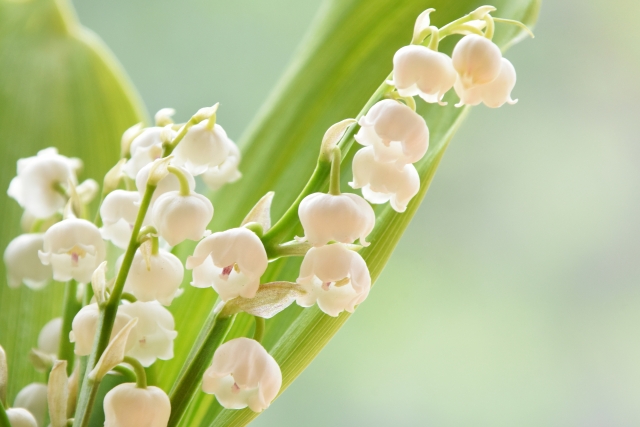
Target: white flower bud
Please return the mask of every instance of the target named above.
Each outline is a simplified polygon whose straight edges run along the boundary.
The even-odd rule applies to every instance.
[[[305,256],[301,265],[299,277],[296,281],[308,292],[297,298],[297,302],[300,306],[307,307],[311,306],[317,302],[318,306],[322,311],[331,316],[336,316],[345,310],[352,313],[357,305],[364,301],[368,295],[371,285],[371,278],[365,261],[357,252],[349,250],[343,244],[338,243],[310,249]]]
[[[140,202],[140,194],[136,191],[115,190],[106,196],[100,208],[100,213],[103,222],[103,226],[100,230],[104,239],[109,240],[115,245],[123,249],[127,248],[138,213]]]
[[[187,258],[186,269],[193,269],[193,286],[201,288],[212,286],[224,301],[240,296],[247,298],[254,298],[260,283],[260,278],[267,268],[268,262],[267,254],[261,241],[253,232],[245,228],[234,228],[221,232],[215,233],[199,242],[194,251],[194,255]]]
[[[130,151],[131,157],[124,166],[123,170],[130,178],[135,179],[139,171],[148,164],[161,157],[163,150],[161,136],[168,131],[162,127],[150,127],[143,130],[132,142],[130,146]],[[173,136],[175,136],[175,132],[171,131]]]
[[[30,383],[19,391],[15,398],[13,407],[26,409],[36,420],[38,427],[44,427],[44,423],[47,411],[47,384],[41,383]]]
[[[460,82],[463,87],[468,88],[488,83],[494,80],[498,75],[500,71],[502,54],[498,46],[485,37],[474,34],[470,34],[462,38],[455,46],[452,55],[453,66],[456,70],[460,78]]]
[[[54,279],[58,281],[67,281],[73,279],[81,283],[89,283],[94,271],[105,258],[106,249],[99,230],[94,224],[86,220],[74,218],[70,218],[57,223],[47,230],[44,236],[43,250],[38,253],[43,264],[52,266]]]
[[[165,308],[156,301],[150,302],[138,302],[120,305],[117,312],[124,314],[131,318],[138,318],[138,322],[131,332],[127,346],[126,355],[133,357],[139,360],[142,365],[147,367],[154,363],[156,359],[167,360],[173,358],[173,342],[177,335],[175,328],[175,322],[172,314]]]
[[[27,410],[23,408],[10,408],[6,410],[6,414],[9,420],[11,427],[38,427],[37,421],[33,415]]]
[[[39,251],[43,249],[44,234],[37,234],[23,234],[13,239],[6,248],[4,254],[4,261],[7,271],[7,282],[10,287],[17,287],[22,283],[33,289],[41,289],[48,283],[52,276],[52,271],[51,266],[43,265],[38,255]]]
[[[145,302],[157,300],[162,304],[166,306],[170,305],[178,290],[182,282],[184,274],[184,268],[180,260],[170,252],[160,249],[157,254],[151,254],[147,260],[139,248],[134,256],[130,270],[125,283],[124,291],[132,294],[139,300]]]
[[[365,146],[371,146],[374,151],[376,160],[380,162],[396,162],[398,168],[402,168],[406,164],[418,162],[427,152],[429,141],[429,131],[424,119],[410,108],[405,105],[394,100],[387,99],[376,103],[359,122],[361,128],[355,136],[355,140]]]
[[[241,178],[242,174],[239,172],[238,168],[241,158],[240,151],[236,145],[230,142],[229,154],[227,158],[223,163],[216,167],[211,167],[202,175],[201,175],[204,182],[210,189],[217,190],[226,184],[234,182]]]
[[[167,427],[171,411],[170,400],[164,391],[157,387],[151,386],[144,388],[138,388],[135,383],[125,383],[116,386],[108,392],[105,396],[103,404],[105,416],[105,422],[104,427]]]
[[[502,58],[500,72],[494,80],[486,84],[469,88],[465,88],[458,80],[454,87],[460,99],[460,103],[455,106],[468,105],[477,105],[481,102],[491,108],[498,108],[505,103],[514,104],[518,101],[511,99],[511,92],[515,85],[516,81],[516,71],[512,64],[506,58]]]
[[[228,409],[241,409],[248,406],[253,412],[260,412],[268,407],[273,399],[277,396],[282,384],[282,374],[279,366],[273,357],[255,340],[247,338],[235,338],[221,345],[215,352],[211,366],[205,371],[202,388],[205,393],[214,394],[221,405]]]
[[[216,123],[212,130],[208,126],[208,121],[204,121],[191,127],[181,142],[178,144],[173,153],[175,157],[172,163],[176,165],[183,166],[192,174],[195,176],[202,174],[209,168],[219,166],[226,160],[230,150],[230,146],[235,144],[228,138],[223,128]]]
[[[204,196],[193,192],[185,196],[181,195],[179,191],[172,191],[164,194],[156,200],[153,207],[152,216],[152,222],[156,227],[160,236],[164,238],[172,247],[187,239],[197,241],[208,234],[206,228],[213,217],[214,209],[210,200]]]
[[[152,197],[149,211],[157,199],[162,195],[169,192],[180,190],[180,183],[178,178],[173,174],[169,173],[159,181]],[[141,169],[136,178],[136,185],[141,199],[145,193],[150,171],[153,165],[154,164],[149,164]],[[181,167],[178,167],[187,178],[191,191],[194,191],[196,186],[194,177],[185,169]]]
[[[330,241],[335,241],[343,243],[353,243],[356,239],[360,239],[360,244],[367,246],[366,238],[375,226],[375,214],[371,206],[361,197],[355,194],[347,193],[336,195],[321,193],[313,193],[304,198],[299,206],[298,213],[307,240],[314,246],[326,245]]]
[[[456,80],[457,74],[453,67],[451,58],[445,54],[420,45],[411,45],[403,47],[396,52],[393,59],[394,66],[393,75],[394,83],[400,96],[419,96],[425,101],[431,103],[440,102],[446,92],[451,89]]]
[[[38,335],[37,346],[39,350],[47,354],[58,355],[61,334],[62,326],[62,317],[58,317],[51,320],[45,324]]]
[[[89,355],[91,352],[97,328],[99,316],[99,309],[97,304],[93,303],[83,307],[75,316],[72,323],[72,330],[69,335],[70,341],[75,343],[74,353],[78,355],[83,356]],[[118,310],[110,338],[111,341],[119,331],[131,320],[130,316]],[[131,348],[134,344],[135,336],[132,340],[130,335],[130,339],[127,343],[127,348]]]
[[[48,148],[38,152],[37,156],[22,159],[18,160],[17,168],[18,174],[11,182],[7,193],[19,203],[21,207],[28,211],[37,218],[48,218],[64,207],[67,199],[55,189],[56,184],[66,188],[69,181],[76,183],[75,171],[83,165],[80,160],[59,155],[56,148]]]
[[[372,147],[365,147],[356,153],[353,160],[353,181],[349,185],[355,189],[362,188],[363,197],[371,203],[376,204],[381,204],[389,201],[393,209],[399,212],[404,212],[409,201],[418,193],[420,186],[420,177],[414,166],[409,164],[400,169],[389,163],[383,163],[376,161]]]

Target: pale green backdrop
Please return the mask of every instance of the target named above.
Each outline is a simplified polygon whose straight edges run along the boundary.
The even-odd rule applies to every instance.
[[[635,31],[640,3],[634,0],[552,0],[543,3],[535,40],[525,40],[506,54],[516,67],[519,79],[514,94],[521,102],[498,110],[476,107],[450,146],[424,203],[372,294],[307,371],[252,426],[270,426],[597,427],[640,426],[640,78],[640,50]],[[279,77],[320,4],[319,0],[159,0],[154,2],[122,0],[74,0],[81,21],[104,39],[124,66],[151,112],[167,105],[178,109],[177,119],[185,119],[198,108],[220,100],[219,121],[236,140]]]

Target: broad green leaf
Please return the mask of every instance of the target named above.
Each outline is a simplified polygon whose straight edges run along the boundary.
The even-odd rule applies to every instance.
[[[145,119],[142,105],[116,61],[98,38],[78,23],[66,0],[35,0],[24,2],[0,0],[0,112],[0,187],[4,193],[16,171],[16,162],[19,158],[32,156],[42,148],[56,146],[63,155],[78,157],[85,161],[81,179],[92,178],[99,181],[118,159],[121,133],[130,126]],[[61,315],[63,285],[54,282],[44,290],[35,292],[24,287],[12,290],[5,284],[6,270],[3,262],[0,267],[0,342],[7,352],[9,367],[9,402],[21,387],[32,381],[45,381],[44,374],[36,372],[28,361],[29,350],[35,346],[39,330],[49,319]],[[5,248],[11,239],[19,235],[21,210],[16,202],[4,195],[0,204],[0,216],[3,226],[0,236],[0,247]]]
[[[267,102],[241,142],[244,155],[242,165],[243,179],[219,193],[214,199],[217,210],[214,223],[217,230],[237,226],[254,203],[268,191],[276,191],[272,210],[274,222],[291,203],[304,185],[314,166],[323,134],[331,124],[357,114],[391,70],[391,59],[395,50],[410,42],[414,21],[420,12],[430,7],[436,8],[431,21],[439,27],[486,3],[475,1],[450,1],[335,0],[328,1],[274,94]],[[376,208],[378,226],[371,237],[372,245],[361,252],[367,262],[374,280],[379,276],[403,232],[420,204],[449,143],[467,110],[453,108],[455,96],[449,95],[447,107],[419,105],[419,111],[426,119],[431,131],[431,144],[427,156],[416,165],[421,175],[422,189],[403,214],[398,214],[385,205]],[[281,366],[284,378],[283,390],[301,373],[349,317],[347,313],[333,319],[315,308],[303,309],[294,305],[267,322],[264,344]],[[180,425],[244,426],[258,415],[249,410],[226,410],[220,407],[213,397],[199,393]],[[200,290],[188,289],[173,307],[178,325],[204,319],[212,307],[215,294]],[[538,0],[498,0],[490,3],[498,8],[495,16],[520,20],[531,27],[535,21],[539,7]],[[198,330],[182,330],[175,359],[162,366],[161,385],[168,389],[197,334]],[[300,259],[286,259],[273,262],[262,281],[296,280]],[[518,28],[498,24],[495,40],[504,50],[524,35]],[[249,335],[253,324],[249,316],[238,316],[229,337]],[[352,147],[343,165],[343,189],[351,177],[350,160],[358,147]],[[443,51],[450,52],[454,40],[447,39],[441,45]],[[185,254],[192,248],[184,248]]]

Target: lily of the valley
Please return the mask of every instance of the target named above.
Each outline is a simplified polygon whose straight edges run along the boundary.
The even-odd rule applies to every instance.
[[[458,80],[454,87],[460,99],[460,103],[455,106],[468,105],[477,105],[482,103],[491,108],[497,108],[506,103],[510,104],[514,104],[518,101],[511,98],[511,92],[515,86],[516,82],[516,72],[514,66],[505,58],[501,58],[501,67],[498,76],[492,81],[483,85],[476,86],[469,88],[465,88]]]
[[[4,262],[7,269],[7,282],[10,287],[17,287],[22,283],[33,289],[40,289],[46,285],[52,277],[52,270],[50,265],[45,265],[41,262],[38,254],[43,248],[44,238],[44,234],[34,233],[20,235],[12,240],[4,251]]]
[[[240,409],[248,407],[255,412],[260,412],[268,407],[279,391],[282,384],[282,374],[279,366],[273,357],[255,340],[247,338],[235,338],[221,345],[215,352],[211,366],[206,371],[203,379],[202,388],[205,393],[214,394],[221,405],[228,409]]]
[[[40,261],[46,265],[51,265],[53,272],[53,278],[58,281],[67,281],[73,279],[81,283],[89,283],[94,271],[105,258],[106,248],[99,229],[92,223],[84,219],[68,218],[50,227],[44,235],[43,248],[39,253]]]
[[[130,270],[126,280],[124,291],[132,294],[140,301],[146,302],[156,300],[165,306],[169,306],[174,298],[183,279],[184,273],[184,268],[180,260],[176,256],[165,250],[159,249],[157,253],[152,253],[147,258],[139,248],[134,256]]]
[[[70,341],[75,343],[74,350],[75,354],[82,356],[90,355],[92,349],[93,343],[97,329],[100,312],[97,304],[93,303],[83,307],[75,316],[72,323],[72,329],[69,335]],[[118,310],[110,337],[111,341],[116,335],[132,318],[128,315]],[[127,343],[127,348],[131,348],[134,343],[131,334]]]
[[[59,349],[62,326],[63,321],[61,317],[58,317],[51,320],[45,324],[38,335],[37,346],[39,350],[47,354],[57,355]]]
[[[201,175],[202,179],[209,188],[213,190],[217,190],[226,184],[234,182],[241,178],[242,174],[239,172],[238,168],[241,158],[240,151],[236,145],[232,143],[230,146],[229,154],[226,160],[221,164],[215,167],[209,167],[205,173]]]
[[[23,408],[10,408],[6,410],[6,414],[9,421],[11,427],[38,427],[37,421],[33,415],[27,410]]]
[[[474,34],[470,34],[462,38],[455,46],[452,55],[453,66],[456,70],[458,74],[461,86],[468,89],[472,87],[486,84],[494,80],[500,72],[502,55],[500,49],[490,40],[485,37]]]
[[[205,173],[209,168],[218,167],[226,160],[230,152],[231,146],[235,145],[228,137],[225,131],[220,125],[216,124],[212,127],[207,119],[191,127],[173,152],[174,155],[173,164],[185,167],[189,172],[195,176]]]
[[[336,195],[321,193],[313,193],[303,199],[299,206],[298,214],[305,233],[304,240],[308,241],[314,246],[321,246],[333,241],[344,243],[353,243],[356,239],[360,239],[360,244],[367,246],[366,238],[375,226],[375,214],[371,206],[360,196],[350,193],[344,193]]]
[[[100,208],[100,214],[103,221],[103,225],[101,232],[104,239],[109,240],[115,245],[123,249],[128,246],[134,224],[139,210],[140,194],[136,191],[115,190],[106,196]]]
[[[34,382],[27,385],[19,391],[15,398],[13,408],[25,408],[36,420],[38,427],[44,427],[46,423],[44,423],[47,411],[47,384]]]
[[[371,278],[365,261],[357,252],[350,250],[343,244],[338,243],[310,249],[306,254],[301,265],[299,277],[297,281],[307,293],[297,298],[297,302],[300,306],[307,307],[312,306],[317,302],[318,306],[322,311],[331,316],[336,316],[343,311],[353,312],[356,306],[365,300],[368,295],[371,285]]]
[[[162,127],[154,127],[145,128],[131,143],[129,148],[131,157],[124,166],[124,171],[130,178],[135,179],[139,171],[148,164],[161,157],[163,152],[162,141],[163,134],[166,138],[168,132],[171,138],[175,137],[175,132]]]
[[[214,233],[199,242],[195,249],[194,254],[187,259],[186,268],[193,270],[193,286],[203,288],[212,286],[224,301],[240,296],[247,298],[254,298],[260,283],[260,278],[267,268],[268,260],[264,246],[256,234],[245,228],[235,228],[221,232]]]
[[[137,387],[135,383],[125,383],[116,386],[105,395],[103,405],[105,416],[105,427],[166,427],[168,423],[171,411],[171,406],[169,398],[164,391],[157,387],[151,386],[144,388]]]

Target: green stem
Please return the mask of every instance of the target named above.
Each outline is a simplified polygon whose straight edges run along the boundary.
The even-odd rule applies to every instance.
[[[283,257],[300,256],[304,256],[312,246],[307,242],[303,242],[291,241],[286,243],[268,247],[267,254],[269,260],[274,260]]]
[[[178,178],[180,185],[180,196],[187,196],[191,194],[191,189],[189,185],[189,182],[185,174],[178,168],[171,165],[167,167],[167,170]]]
[[[146,373],[144,368],[140,362],[136,359],[129,356],[125,356],[122,362],[129,364],[133,369],[135,373],[136,379],[136,384],[138,388],[146,389],[147,383]]]
[[[194,395],[199,388],[205,371],[210,364],[216,349],[220,346],[231,327],[235,316],[225,317],[219,317],[219,311],[213,310],[209,316],[194,345],[180,374],[173,386],[169,394],[171,405],[171,415],[169,420],[168,427],[173,427],[177,426],[186,410]]]
[[[495,30],[495,24],[493,18],[489,15],[487,15],[484,19],[486,23],[485,37],[490,40],[493,38]]]
[[[63,320],[59,344],[58,359],[67,361],[67,372],[69,376],[73,372],[74,364],[74,344],[70,342],[69,334],[72,329],[72,323],[74,318],[82,306],[77,297],[78,283],[74,280],[70,280],[65,286],[63,313]]]
[[[0,400],[0,427],[12,427],[7,414],[6,413],[3,403]]]
[[[130,369],[125,367],[121,365],[118,365],[112,369],[112,371],[120,373],[125,379],[126,382],[136,382],[137,380],[136,374]]]
[[[340,175],[341,155],[341,151],[339,147],[335,147],[332,151],[331,167],[330,174],[330,179],[329,194],[334,195],[341,195],[340,186]]]
[[[429,43],[428,48],[435,51],[438,51],[438,47],[440,38],[439,33],[437,27],[432,27],[431,36],[430,42]]]
[[[97,328],[98,332],[94,341],[92,352],[87,362],[86,373],[91,371],[108,345],[115,320],[119,303],[128,274],[136,251],[139,245],[138,237],[156,187],[155,185],[147,184],[147,185],[133,229],[129,244],[126,251],[110,297],[100,312]],[[88,425],[99,382],[91,380],[88,375],[85,375],[79,395],[78,404],[74,421],[74,427],[84,427]]]
[[[265,329],[265,319],[261,317],[257,316],[254,316],[255,322],[255,327],[254,332],[253,339],[258,342],[261,343],[264,337]]]
[[[519,27],[529,34],[532,38],[536,38],[535,37],[532,31],[524,24],[519,21],[509,19],[492,17],[494,22],[509,24],[518,26]]]
[[[137,298],[133,295],[129,293],[123,292],[120,299],[128,301],[132,303],[136,302],[137,300]]]
[[[185,125],[180,128],[180,130],[174,139],[169,143],[165,145],[163,152],[163,157],[166,157],[171,154],[180,141],[182,140],[192,126],[198,123],[198,122],[193,116]]]

